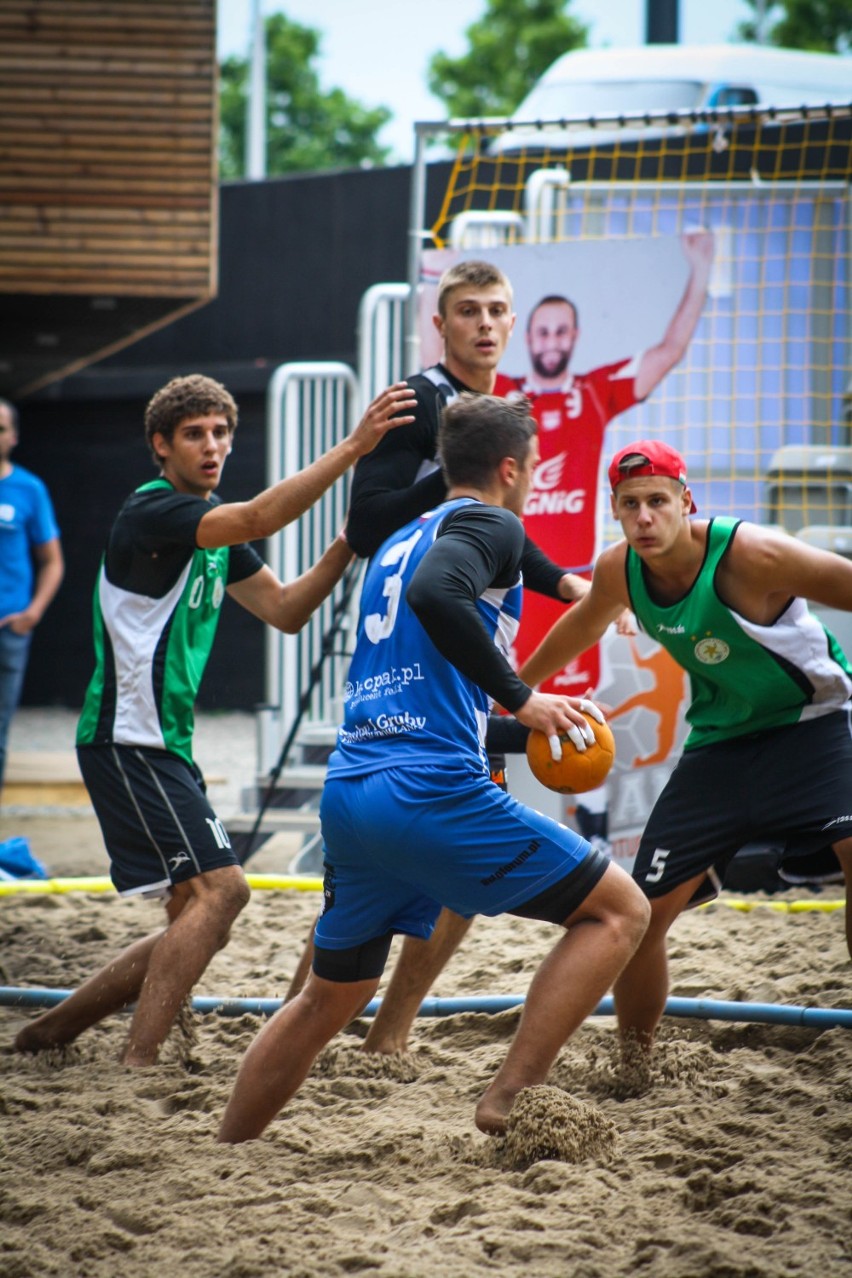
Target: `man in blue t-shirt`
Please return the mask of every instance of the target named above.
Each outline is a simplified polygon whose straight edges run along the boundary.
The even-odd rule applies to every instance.
[[[560,734],[567,734],[581,751],[593,735],[581,711],[603,718],[592,702],[534,691],[519,679],[507,658],[520,620],[524,534],[520,516],[538,457],[536,427],[525,406],[486,395],[464,395],[445,408],[438,443],[450,487],[446,500],[390,536],[373,556],[364,579],[357,641],[345,691],[345,718],[329,767],[320,811],[325,853],[324,906],[316,928],[312,971],[302,991],[279,1010],[248,1050],[223,1118],[219,1139],[231,1144],[256,1138],[303,1082],[318,1052],[376,993],[394,933],[428,939],[443,905],[465,918],[506,913],[549,922],[564,929],[533,980],[520,1025],[506,1058],[476,1107],[475,1123],[485,1133],[500,1134],[518,1091],[544,1081],[559,1050],[610,987],[642,938],[650,909],[628,876],[577,834],[521,803],[490,780],[484,735],[492,703],[496,701],[527,727],[546,733],[555,756],[561,755]]]
[[[34,627],[38,625],[61,584],[64,568],[58,528],[47,488],[39,478],[9,459],[18,441],[18,417],[15,406],[0,398],[0,787],[2,791],[9,726],[19,703]]]

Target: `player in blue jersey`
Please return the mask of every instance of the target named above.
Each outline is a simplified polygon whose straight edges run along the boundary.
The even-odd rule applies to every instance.
[[[579,710],[591,702],[534,692],[520,680],[506,657],[520,619],[523,530],[519,518],[539,453],[528,407],[488,396],[463,396],[444,411],[439,452],[451,487],[446,501],[392,535],[373,557],[365,577],[357,642],[346,690],[345,720],[330,764],[321,809],[325,854],[324,907],[317,926],[312,971],[302,991],[269,1021],[246,1054],[223,1118],[219,1140],[234,1143],[256,1138],[303,1082],[318,1052],[375,995],[395,932],[428,939],[443,904],[465,917],[506,913],[551,922],[565,929],[533,980],[518,1031],[503,1064],[476,1107],[476,1125],[487,1133],[502,1133],[515,1096],[521,1089],[544,1081],[561,1047],[606,992],[636,948],[647,924],[648,906],[628,876],[575,833],[520,803],[491,781],[484,746],[488,709],[496,700],[526,725],[546,732],[559,752],[558,733],[568,732],[581,749],[592,735]]]

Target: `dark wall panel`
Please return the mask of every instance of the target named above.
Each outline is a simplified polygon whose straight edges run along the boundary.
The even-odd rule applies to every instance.
[[[356,361],[358,303],[373,284],[406,279],[410,169],[402,167],[227,184],[221,188],[219,294],[214,301],[119,353],[21,402],[22,439],[17,458],[46,480],[56,505],[67,563],[67,576],[59,595],[36,635],[24,694],[25,703],[79,705],[92,668],[91,594],[108,527],[126,494],[154,473],[143,442],[143,411],[150,396],[173,375],[201,372],[222,379],[238,400],[241,415],[236,445],[219,494],[225,499],[246,499],[265,483],[265,391],[271,371],[280,363],[303,359]],[[228,601],[198,703],[206,707],[250,709],[263,698],[263,637],[261,624]]]
[[[98,366],[100,371],[184,362],[265,362],[270,365],[301,359],[341,359],[352,364],[355,358],[357,311],[362,295],[372,284],[407,278],[407,232],[410,168],[400,168],[274,179],[262,182],[226,184],[221,191],[221,243],[219,296],[214,301]]]

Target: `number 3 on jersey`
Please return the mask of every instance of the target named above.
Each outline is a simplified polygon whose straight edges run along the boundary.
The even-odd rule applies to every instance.
[[[396,571],[385,578],[381,595],[389,600],[388,608],[384,615],[378,612],[369,614],[365,617],[364,628],[368,638],[374,645],[389,637],[393,630],[396,620],[402,592],[403,576],[412,551],[422,536],[422,530],[417,530],[411,537],[388,548],[380,562],[380,567],[396,567]]]

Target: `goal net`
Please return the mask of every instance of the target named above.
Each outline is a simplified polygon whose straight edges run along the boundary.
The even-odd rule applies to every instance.
[[[759,113],[751,109],[613,120],[560,121],[535,127],[497,122],[419,127],[424,158],[441,146],[454,152],[447,182],[438,190],[432,172],[445,176],[448,166],[424,163],[418,279],[422,314],[429,311],[428,295],[444,265],[461,257],[484,257],[501,265],[514,285],[518,327],[501,371],[521,377],[529,372],[523,334],[529,310],[545,293],[567,295],[578,309],[580,334],[570,365],[574,373],[640,353],[663,339],[689,274],[683,239],[703,227],[714,236],[713,264],[701,315],[681,360],[642,403],[615,417],[607,427],[605,455],[637,437],[663,438],[685,454],[699,509],[774,524],[843,552],[852,517],[852,372],[850,368],[850,108]],[[607,518],[601,534],[616,535]],[[421,351],[421,366],[435,352]]]

